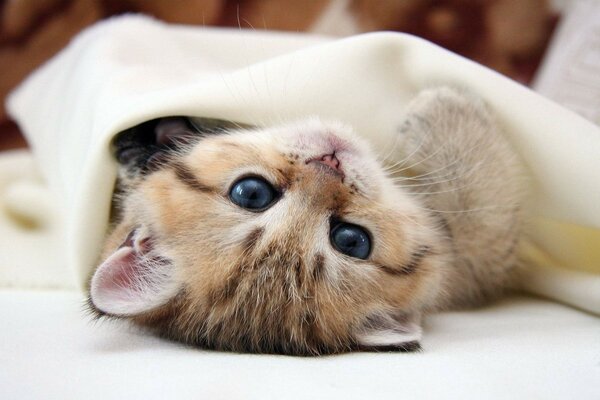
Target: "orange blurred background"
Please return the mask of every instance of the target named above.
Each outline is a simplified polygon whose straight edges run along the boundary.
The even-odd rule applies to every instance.
[[[558,17],[546,0],[217,0],[0,0],[0,135],[0,150],[25,147],[26,143],[14,122],[10,121],[3,106],[5,97],[23,78],[67,44],[73,36],[86,27],[104,18],[128,12],[146,13],[166,22],[203,26],[220,26],[305,32],[343,36],[378,30],[393,30],[417,35],[490,67],[524,84],[530,83],[547,46]]]

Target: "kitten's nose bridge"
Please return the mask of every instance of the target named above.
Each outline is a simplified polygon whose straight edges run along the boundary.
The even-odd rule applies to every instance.
[[[334,167],[339,166],[337,158],[328,154],[317,158],[307,164],[305,173],[302,174],[298,184],[296,193],[303,199],[297,204],[303,211],[307,206],[313,211],[328,212],[333,209],[343,209],[349,200],[348,195],[348,188],[345,186],[343,173]],[[329,163],[333,165],[325,165]]]

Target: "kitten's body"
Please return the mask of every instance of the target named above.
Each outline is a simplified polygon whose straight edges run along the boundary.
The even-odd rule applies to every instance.
[[[106,241],[102,261],[91,283],[91,304],[101,313],[128,317],[172,339],[216,349],[294,354],[319,354],[359,349],[414,349],[420,337],[419,319],[423,312],[478,304],[495,297],[512,284],[516,273],[516,250],[522,235],[522,189],[519,162],[479,99],[447,88],[422,92],[408,108],[398,134],[398,141],[387,157],[403,161],[383,169],[364,143],[345,126],[312,120],[275,128],[207,131],[199,140],[189,139],[183,119],[155,123],[157,140],[143,151],[122,157],[120,215]],[[278,195],[266,209],[246,210],[232,202],[231,187],[246,176],[259,176],[271,185]],[[342,253],[332,237],[338,225],[363,227],[369,234],[371,245],[368,258],[355,258]],[[173,141],[159,131],[167,128],[176,139],[191,143],[166,151]],[[126,147],[141,141],[131,134]]]

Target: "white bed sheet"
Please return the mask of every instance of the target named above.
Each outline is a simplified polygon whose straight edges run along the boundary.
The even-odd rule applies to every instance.
[[[2,290],[0,296],[0,398],[89,399],[152,399],[156,398],[231,399],[395,399],[399,398],[418,399],[600,399],[600,320],[588,314],[557,304],[534,298],[516,297],[476,311],[446,313],[430,317],[425,323],[424,351],[416,354],[384,353],[360,353],[314,358],[236,354],[191,349],[140,332],[120,322],[108,321],[95,322],[84,316],[82,295],[76,292]]]

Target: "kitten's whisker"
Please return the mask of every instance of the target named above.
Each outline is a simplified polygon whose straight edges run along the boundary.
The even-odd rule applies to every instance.
[[[384,167],[384,170],[391,170],[397,168],[402,168],[405,163],[409,160],[417,153],[421,146],[423,141],[423,139],[422,138],[420,145],[414,150],[409,154],[407,155],[402,159],[393,164]],[[402,169],[399,170],[402,171]]]
[[[247,126],[241,125],[241,124],[234,121],[230,121],[234,126],[236,129],[240,130],[244,130],[248,128]]]
[[[406,170],[409,170],[430,159],[436,155],[450,143],[449,140],[444,143],[434,152],[425,158],[409,166],[399,170],[395,171],[397,173],[402,172]],[[420,142],[419,146],[410,155],[405,158],[407,161],[413,155],[417,153],[418,150],[423,146],[425,138],[433,132],[433,129],[429,129],[427,132],[427,135],[423,135]],[[470,154],[485,143],[481,142],[476,144],[466,151],[462,152],[462,154]]]
[[[396,171],[395,172],[395,173],[399,173],[408,170],[412,169],[417,166],[423,163],[436,156],[440,152],[444,149],[444,146],[448,143],[446,143],[441,146],[434,152],[430,154],[426,157],[406,167],[404,167]],[[418,150],[420,150],[421,145],[416,149],[408,156],[403,160],[402,164],[399,165],[399,167],[402,167],[405,161],[408,161],[413,155],[417,153]]]
[[[244,110],[248,108],[248,103],[244,97],[239,93],[239,90],[235,91],[232,88],[225,77],[225,75],[221,72],[220,71],[219,75],[224,84],[231,95],[234,101],[236,102],[239,109]]]
[[[240,11],[240,5],[241,4],[237,3],[236,8],[236,17],[238,25],[238,30],[242,30],[241,24]]]
[[[459,191],[471,185],[466,185],[464,186],[458,187],[446,190],[435,191],[427,192],[404,192],[405,194],[417,196],[425,196],[439,194],[450,193]]]
[[[458,214],[478,212],[491,211],[501,209],[511,209],[515,207],[512,205],[496,205],[492,206],[486,206],[460,210],[440,210],[431,208],[423,207],[416,207],[422,210],[427,211],[438,213],[449,214]]]
[[[418,192],[405,192],[406,194],[413,195],[429,195],[447,193],[451,193],[459,191],[474,186],[476,182],[470,182],[461,186],[453,187],[450,189],[445,190],[441,190],[426,192],[428,191]],[[461,176],[457,176],[455,180],[461,180],[467,178],[469,174],[474,174],[476,171],[476,166],[471,169]],[[424,186],[430,186],[428,185],[408,185],[405,187]],[[431,186],[435,186],[437,184],[432,183]],[[403,185],[398,185],[401,187]],[[444,182],[439,182],[442,183]]]
[[[405,184],[397,183],[399,182],[394,180],[394,181],[399,187],[403,188],[420,187],[437,185],[443,183],[447,183],[462,179],[465,176],[457,176],[450,179],[421,183],[409,184]]]
[[[442,146],[440,146],[437,150],[418,162],[411,165],[405,168],[398,170],[394,171],[393,173],[397,174],[406,170],[409,170],[422,163],[430,159],[436,155],[445,148],[443,147],[449,143],[447,142]],[[478,143],[463,153],[467,155],[478,149],[484,143]],[[437,169],[436,172],[440,169],[445,169],[455,164],[455,163],[463,161],[464,157],[457,158],[446,166]]]
[[[395,151],[397,147],[401,136],[400,134],[396,134],[394,140],[393,144],[390,148],[386,153],[386,154],[381,156],[377,154],[377,158],[379,162],[383,165],[385,164]]]
[[[444,166],[442,166],[432,171],[431,171],[414,176],[409,177],[411,178],[420,177],[429,175],[437,173],[437,172],[448,168],[452,166],[459,161],[461,161],[461,159],[455,159],[455,160],[448,164]],[[389,168],[385,171],[390,174],[397,174],[400,172],[404,171],[406,169],[404,169]]]
[[[453,165],[460,160],[456,160],[451,163],[429,172],[413,176],[393,176],[396,174],[393,172],[388,172],[388,177],[393,180],[402,181],[428,181],[434,178],[444,178],[453,174],[455,171],[447,169]],[[444,170],[448,170],[448,172],[444,174],[440,175],[435,175],[439,172],[443,172]]]
[[[396,166],[402,167],[403,164],[409,160],[424,146],[425,140],[428,136],[432,135],[433,129],[428,129],[426,134],[421,136],[418,146],[409,154],[400,161],[392,166],[392,168]],[[407,137],[406,131],[402,126],[399,128],[400,132],[399,131],[398,136],[402,136]],[[403,124],[404,125],[408,124],[409,126],[411,125],[410,120],[410,115],[407,115]]]
[[[461,175],[455,175],[456,170],[451,170],[447,173],[439,176],[425,177],[433,173],[422,174],[419,178],[413,177],[388,177],[396,184],[401,187],[430,186],[432,186],[440,184],[468,178],[471,174],[475,173],[477,168],[480,163],[477,163],[474,167],[466,171]],[[446,166],[438,169],[437,172],[441,169],[445,169],[462,160],[458,159]],[[417,183],[405,185],[400,182],[412,181],[421,182],[423,183]],[[444,179],[451,176],[451,179]]]

